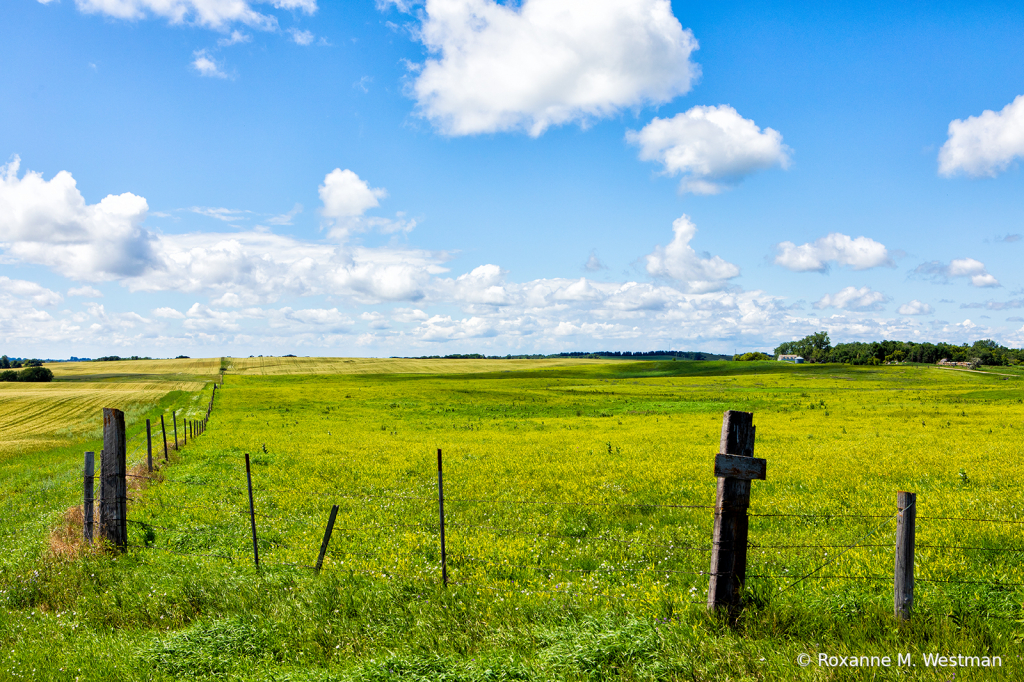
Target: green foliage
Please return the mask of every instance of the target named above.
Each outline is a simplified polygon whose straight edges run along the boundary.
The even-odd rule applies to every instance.
[[[11,382],[15,381],[24,382],[49,382],[53,380],[53,375],[52,371],[39,365],[31,365],[18,372],[12,369],[0,371],[0,382]]]
[[[785,342],[775,349],[776,354],[795,354],[803,356],[808,362],[820,362],[866,365],[905,362],[934,364],[943,359],[958,362],[976,361],[978,365],[1007,366],[1017,365],[1024,361],[1024,349],[1008,349],[991,340],[980,340],[971,345],[960,346],[944,343],[887,341],[865,343],[861,342],[842,343],[832,347],[826,332],[818,332],[798,341]]]
[[[750,352],[743,354],[734,356],[733,361],[763,361],[772,360],[773,358],[764,353],[758,352]]]
[[[220,675],[275,655],[273,644],[273,628],[258,619],[233,617],[217,619],[207,622],[200,622],[160,639],[143,652],[143,656],[151,661],[159,669],[179,679]]]
[[[31,366],[18,373],[18,381],[27,382],[49,382],[53,380],[53,373],[50,369],[40,366]]]

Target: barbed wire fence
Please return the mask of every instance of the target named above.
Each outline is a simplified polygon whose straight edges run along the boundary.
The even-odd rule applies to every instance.
[[[1015,579],[983,580],[941,572],[941,562],[925,563],[919,576],[914,569],[915,549],[944,556],[957,552],[1011,557],[1024,553],[1024,546],[980,546],[969,544],[915,544],[915,522],[1024,525],[1024,519],[917,515],[916,495],[890,513],[752,512],[723,494],[739,472],[733,458],[753,455],[751,425],[749,454],[721,454],[715,468],[719,483],[716,504],[691,504],[445,497],[439,449],[437,497],[379,488],[360,494],[252,481],[252,465],[246,453],[246,482],[231,483],[147,472],[140,457],[126,477],[173,491],[177,485],[208,496],[213,490],[220,504],[192,504],[156,499],[144,509],[151,517],[166,507],[202,523],[171,526],[150,519],[124,519],[144,532],[145,542],[123,543],[124,548],[255,565],[258,570],[287,569],[424,582],[493,594],[497,598],[514,595],[617,602],[631,606],[654,595],[676,607],[702,606],[736,615],[746,590],[758,587],[782,595],[809,581],[893,581],[895,617],[911,617],[915,583],[980,586],[1006,592],[1024,586]],[[488,506],[503,509],[609,509],[693,514],[693,528],[711,541],[699,542],[608,533],[552,531],[473,521],[464,506]],[[865,524],[848,542],[763,544],[746,539],[747,523],[764,519],[775,522]],[[321,510],[332,504],[328,526],[320,540],[314,513],[284,514],[276,501],[282,495],[306,501],[306,506]],[[854,551],[893,551],[885,571],[881,558],[874,559],[878,572],[836,571]],[[355,551],[341,539],[372,549],[398,533],[419,541],[402,556],[383,557],[381,551]],[[414,513],[402,512],[403,519],[437,515],[433,521],[388,523],[385,512],[411,502],[419,507]],[[721,533],[721,526],[739,511],[743,514],[743,538]],[[520,550],[534,552],[531,562],[503,549],[510,539],[524,540]],[[983,613],[983,617],[1024,622],[1018,603],[1016,613]],[[194,438],[204,432],[214,401],[212,396],[205,416],[186,437]],[[544,557],[527,541],[560,543],[561,557],[546,545]],[[275,555],[317,554],[317,562],[287,561]],[[334,526],[339,502],[352,505],[341,525]],[[129,440],[137,454],[144,443],[142,430]],[[728,451],[729,412],[723,426],[723,453]],[[759,557],[755,570],[747,573],[747,555]],[[716,600],[715,584],[726,585],[726,598]],[[164,532],[168,544],[155,543],[155,530]],[[489,554],[470,551],[473,546],[493,549]],[[647,583],[637,584],[628,577],[648,577]],[[225,538],[234,547],[224,552]],[[251,552],[243,548],[251,540]]]

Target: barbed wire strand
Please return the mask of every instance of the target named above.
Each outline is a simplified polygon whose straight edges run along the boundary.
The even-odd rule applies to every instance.
[[[868,538],[895,519],[900,512],[888,517],[881,523],[876,526],[867,533],[859,538],[842,552],[834,556],[823,564],[809,573],[782,589],[783,592],[787,591],[796,585],[811,577],[823,568],[831,564],[857,546],[859,542]],[[910,505],[901,511],[905,511],[916,504],[916,501]]]

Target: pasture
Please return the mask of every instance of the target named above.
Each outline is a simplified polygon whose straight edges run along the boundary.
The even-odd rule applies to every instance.
[[[80,501],[80,451],[53,452],[47,474],[1,491],[21,510],[0,540],[0,671],[14,679],[210,679],[269,680],[502,679],[949,679],[921,662],[927,653],[1003,656],[1004,667],[966,671],[974,679],[1018,679],[1024,623],[1022,508],[1022,393],[1019,378],[918,367],[791,366],[775,363],[577,361],[560,367],[517,361],[380,361],[390,374],[359,370],[343,359],[253,358],[210,362],[228,371],[207,431],[135,492],[129,509],[131,549],[124,555],[55,551],[54,533],[75,534],[64,512]],[[768,478],[752,485],[747,607],[735,628],[705,613],[707,573],[715,488],[712,465],[725,409],[752,411],[757,429],[756,456],[768,459]],[[918,492],[916,616],[901,626],[891,617],[895,491]],[[914,657],[918,666],[848,670],[796,665],[798,653]],[[436,449],[443,450],[449,587],[441,586]],[[244,456],[250,453],[261,567],[253,567]],[[340,509],[322,573],[312,571],[332,504]]]

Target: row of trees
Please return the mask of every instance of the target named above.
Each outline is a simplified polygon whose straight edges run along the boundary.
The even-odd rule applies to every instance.
[[[808,362],[820,363],[825,362],[861,365],[894,362],[912,362],[933,364],[943,359],[956,362],[973,362],[980,365],[1016,365],[1024,362],[1024,349],[1009,349],[989,339],[977,341],[973,344],[954,345],[942,342],[937,343],[901,341],[859,342],[843,343],[832,346],[827,332],[821,331],[797,341],[784,342],[775,349],[775,355],[800,355]]]
[[[24,367],[41,367],[44,361],[37,359],[23,359],[15,358],[13,359],[3,354],[0,358],[0,370],[18,369]]]
[[[18,371],[14,369],[8,369],[0,370],[0,382],[49,382],[53,380],[53,372],[47,368],[40,366],[30,366]]]

